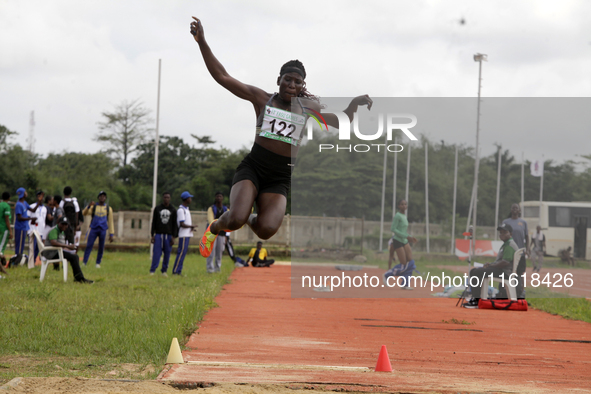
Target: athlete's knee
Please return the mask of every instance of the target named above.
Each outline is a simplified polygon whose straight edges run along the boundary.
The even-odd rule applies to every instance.
[[[277,227],[266,225],[258,225],[257,227],[256,225],[256,230],[252,229],[260,239],[267,240],[277,233],[278,229]]]
[[[237,230],[244,226],[246,223],[248,219],[248,215],[244,216],[245,215],[229,215],[226,221],[225,230],[229,230],[232,231]]]

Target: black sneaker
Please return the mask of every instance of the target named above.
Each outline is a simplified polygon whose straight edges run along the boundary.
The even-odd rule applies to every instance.
[[[85,284],[93,284],[94,282],[93,280],[89,280],[84,278],[85,279],[77,280],[74,282]]]
[[[473,309],[478,309],[478,300],[472,298],[463,305],[464,308]]]

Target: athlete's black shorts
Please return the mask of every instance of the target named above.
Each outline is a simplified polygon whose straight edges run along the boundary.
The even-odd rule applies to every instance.
[[[392,239],[392,244],[394,248],[394,250],[398,249],[405,246],[407,244],[404,244],[397,240],[393,238]]]
[[[232,185],[243,180],[250,180],[255,186],[259,194],[264,193],[272,193],[281,194],[287,197],[290,187],[294,159],[274,153],[264,148],[255,142],[251,151],[243,160],[238,167],[234,176]]]

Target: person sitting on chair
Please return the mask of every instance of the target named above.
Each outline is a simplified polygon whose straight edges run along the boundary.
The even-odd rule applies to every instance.
[[[261,247],[263,242],[259,241],[256,248],[252,248],[249,254],[249,258],[246,264],[251,263],[253,267],[269,267],[274,263],[274,259],[267,259],[268,253],[266,249]]]
[[[76,253],[77,247],[71,238],[68,243],[66,242],[67,238],[66,232],[70,226],[70,222],[67,217],[63,216],[58,222],[57,226],[55,227],[49,232],[48,237],[45,243],[49,246],[59,247],[63,249],[73,251],[70,253],[63,253],[63,257],[69,262],[73,272],[75,282],[89,284],[95,283],[94,281],[86,279],[85,278],[80,268],[78,255]],[[41,253],[42,257],[52,261],[58,257],[58,251],[54,250],[46,250]]]
[[[504,242],[499,251],[496,260],[492,263],[486,263],[483,267],[471,269],[468,282],[471,286],[472,298],[464,306],[465,308],[478,309],[478,303],[480,298],[483,278],[492,275],[499,278],[503,274],[506,282],[513,271],[513,266],[514,254],[519,249],[512,237],[512,228],[508,223],[503,223],[497,228],[499,232],[499,238]]]

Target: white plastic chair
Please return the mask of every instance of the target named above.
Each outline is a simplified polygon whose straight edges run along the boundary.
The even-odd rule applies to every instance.
[[[515,282],[509,280],[506,276],[504,279],[504,284],[510,299],[517,302],[517,295],[516,286],[512,286],[510,282]],[[525,251],[525,248],[521,248],[515,252],[513,261],[512,274],[516,272],[519,262]],[[490,276],[485,276],[481,289],[481,299],[488,299],[488,289],[490,280]],[[518,280],[520,278],[515,278]]]
[[[43,281],[49,264],[58,263],[62,263],[64,283],[67,281],[67,268],[68,266],[66,261],[64,261],[63,250],[61,247],[45,246],[38,232],[33,230],[33,234],[38,243],[39,253],[42,257],[41,258],[42,264],[41,266],[40,281]],[[58,251],[58,256],[56,259],[48,260],[42,255],[43,251],[53,251]]]

